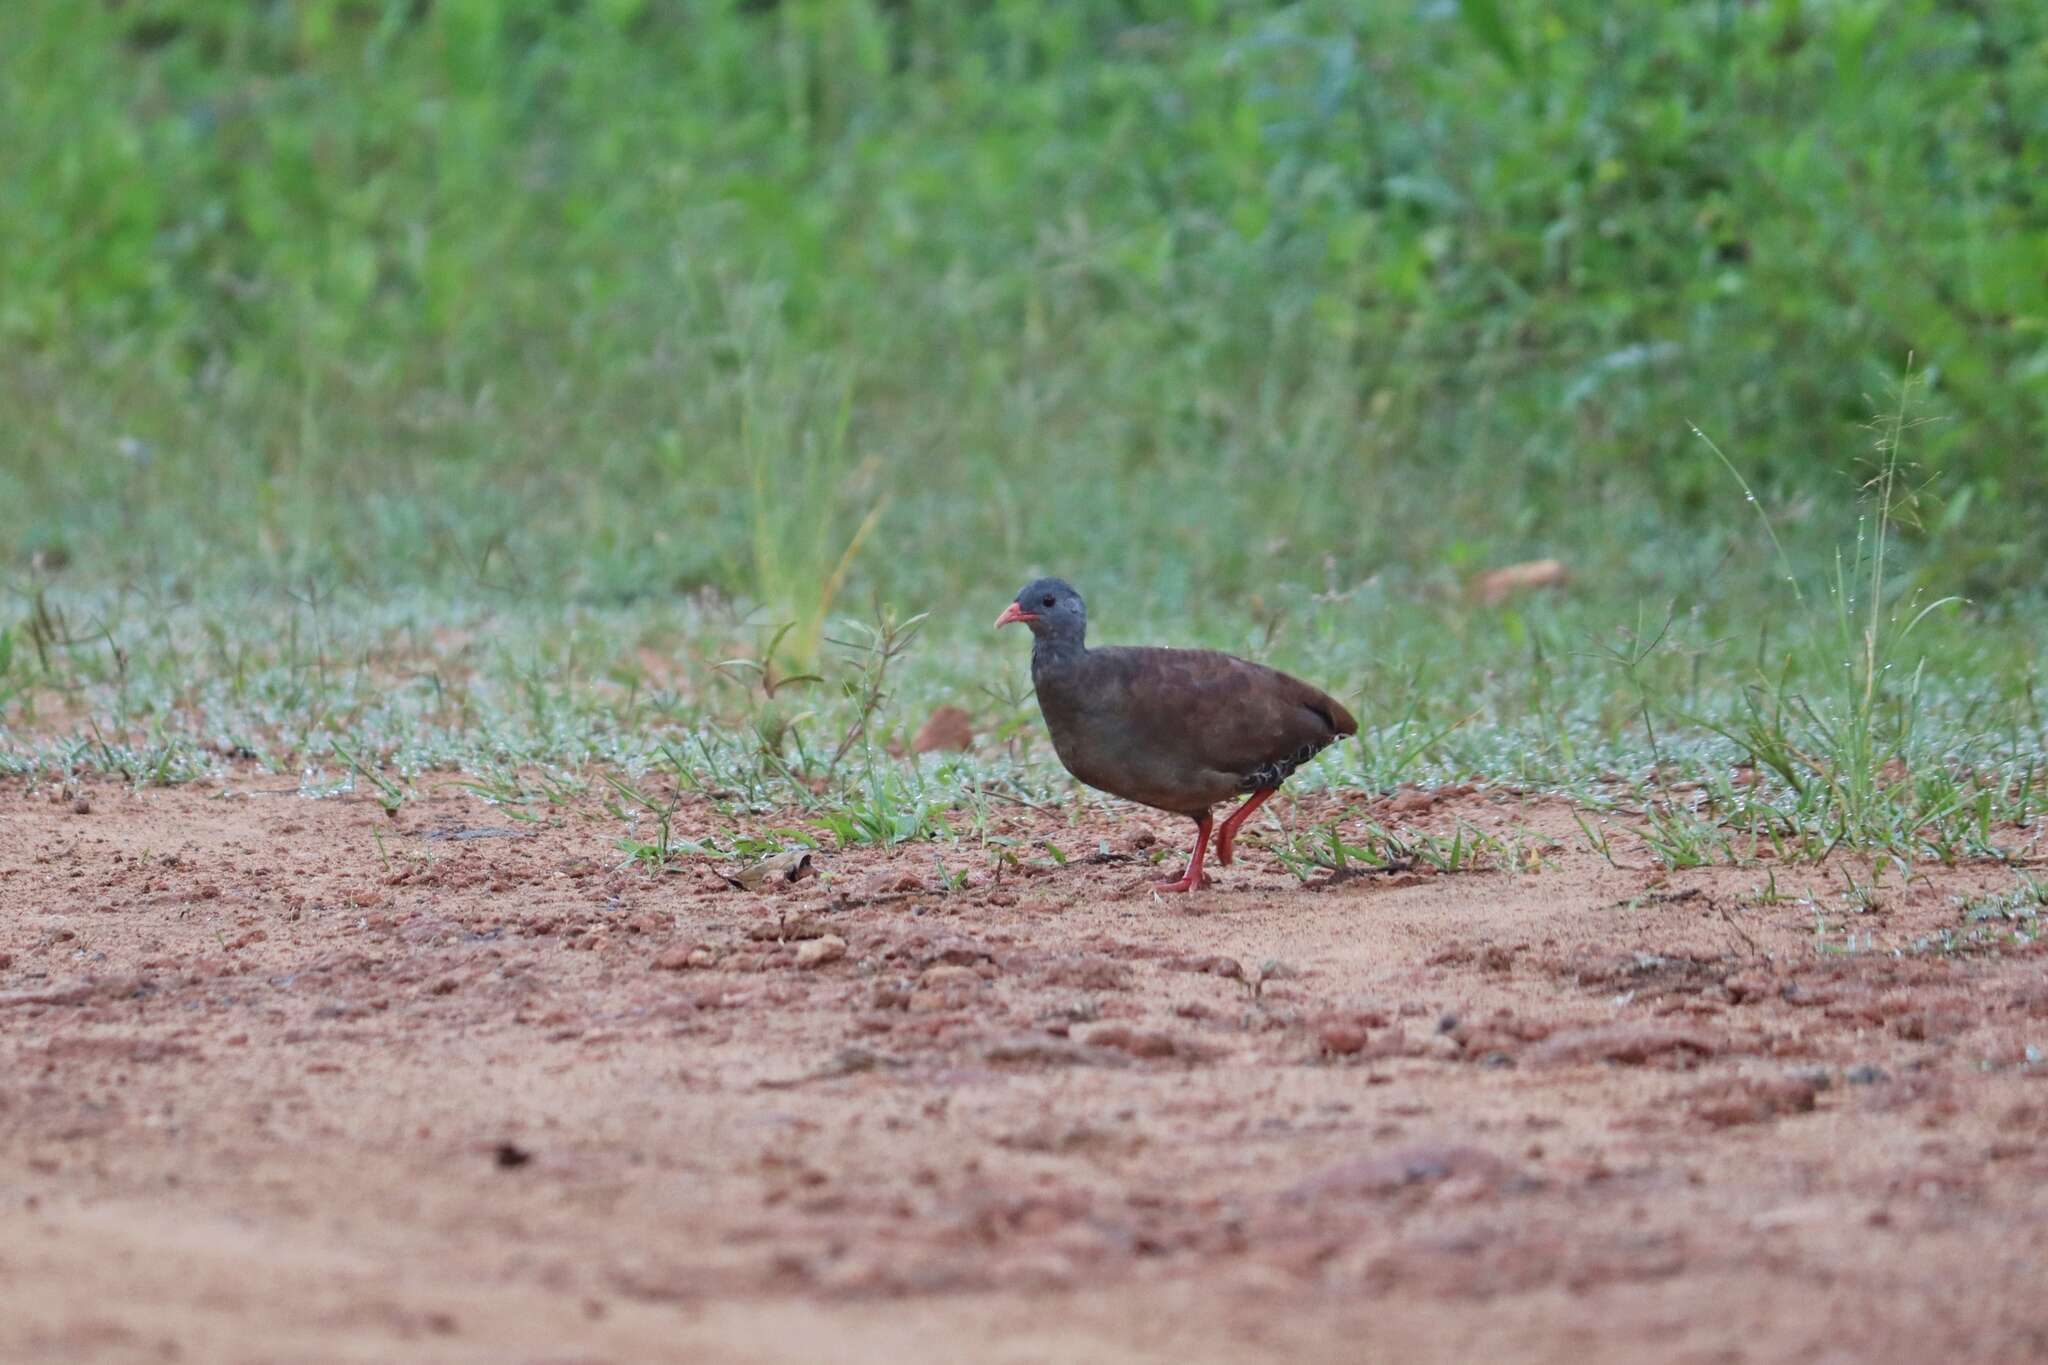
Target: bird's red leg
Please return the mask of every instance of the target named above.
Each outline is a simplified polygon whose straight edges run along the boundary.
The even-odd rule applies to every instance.
[[[1277,788],[1265,788],[1255,792],[1228,817],[1217,832],[1216,847],[1216,856],[1219,863],[1228,866],[1232,863],[1235,837],[1239,828],[1258,806],[1274,794]]]
[[[1212,817],[1206,811],[1197,821],[1198,834],[1187,870],[1181,878],[1154,883],[1154,888],[1159,891],[1180,893],[1187,892],[1209,883],[1209,879],[1202,872],[1203,857],[1210,837],[1212,826]]]

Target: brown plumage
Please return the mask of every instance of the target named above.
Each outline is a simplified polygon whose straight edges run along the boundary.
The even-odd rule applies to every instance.
[[[1217,830],[1217,859],[1228,866],[1237,832],[1246,818],[1297,768],[1334,741],[1357,732],[1356,722],[1344,707],[1322,691],[1282,672],[1220,652],[1140,647],[1086,647],[1086,606],[1073,588],[1059,579],[1040,579],[1023,590],[996,623],[1025,622],[1034,634],[1032,673],[1040,708],[1062,764],[1082,782],[1116,796],[1191,818],[1197,824],[1197,839],[1186,875],[1157,885],[1163,890],[1186,891],[1208,882],[1200,867],[1211,834],[1211,807],[1241,794],[1249,797]]]

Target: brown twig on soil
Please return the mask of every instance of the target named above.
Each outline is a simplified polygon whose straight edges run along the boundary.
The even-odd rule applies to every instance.
[[[757,1089],[791,1089],[813,1082],[839,1078],[885,1068],[898,1069],[908,1066],[905,1060],[858,1047],[849,1047],[836,1054],[832,1060],[819,1069],[796,1077],[763,1079],[755,1084]]]

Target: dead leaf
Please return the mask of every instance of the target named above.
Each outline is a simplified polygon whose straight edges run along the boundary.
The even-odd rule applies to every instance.
[[[1472,593],[1484,604],[1490,606],[1498,605],[1514,594],[1524,591],[1561,586],[1568,582],[1569,576],[1563,561],[1553,558],[1547,558],[1513,564],[1485,572],[1473,580]]]
[[[806,877],[818,875],[809,849],[796,848],[782,851],[766,856],[731,873],[720,871],[718,875],[735,887],[752,890],[777,883],[793,883]]]
[[[913,739],[912,748],[917,754],[937,750],[963,751],[972,748],[976,737],[971,718],[967,712],[957,706],[943,705],[935,709]]]

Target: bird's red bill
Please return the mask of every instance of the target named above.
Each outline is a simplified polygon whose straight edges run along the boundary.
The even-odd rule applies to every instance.
[[[1012,602],[1005,609],[995,622],[995,627],[999,628],[1014,622],[1022,622],[1027,623],[1038,619],[1036,615],[1023,610],[1019,604]]]

